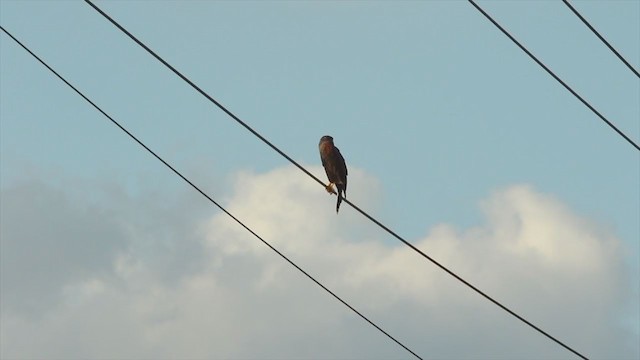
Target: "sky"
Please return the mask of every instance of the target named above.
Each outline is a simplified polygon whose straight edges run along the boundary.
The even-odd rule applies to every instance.
[[[466,1],[313,1],[96,1],[97,5],[223,105],[324,181],[317,145],[323,135],[333,136],[349,167],[348,199],[450,269],[546,331],[592,359],[636,359],[640,351],[640,154],[528,57]],[[0,357],[8,359],[319,359],[411,359],[410,355],[310,281],[153,158],[4,34],[0,37]],[[423,358],[452,359],[571,359],[575,356],[496,307],[372,224],[344,203],[336,215],[334,196],[223,113],[81,1],[0,1],[0,24],[189,179],[293,261]],[[572,87],[633,140],[640,143],[640,81],[561,1],[480,1],[480,5]],[[640,1],[573,1],[574,6],[636,69],[640,68]]]

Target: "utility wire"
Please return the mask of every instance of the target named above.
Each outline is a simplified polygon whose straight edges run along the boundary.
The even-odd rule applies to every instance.
[[[199,87],[153,51],[112,18],[89,0],[84,0],[88,4],[120,30],[159,61],[171,70],[178,76],[190,85],[197,91],[236,121],[298,168],[324,187],[324,183],[302,166],[274,145],[214,99]],[[419,249],[376,219],[348,200],[342,199],[348,204],[357,211],[394,237],[462,283],[510,314],[548,338],[582,358],[587,359],[586,357],[516,313],[456,274]]]
[[[554,78],[602,120],[640,152],[640,147],[632,140],[599,112],[589,103],[570,87],[525,47],[519,42],[506,30],[478,5],[472,0],[468,0],[472,5],[500,30],[521,49]]]
[[[605,39],[586,19],[570,4],[568,0],[562,0],[565,5],[590,29],[618,58],[640,79],[640,73],[632,67],[632,65]]]
[[[269,243],[203,191],[157,154],[123,126],[104,111],[97,105],[63,77],[4,28],[0,25],[0,29],[37,60],[61,80],[120,129],[179,177],[227,215],[285,260],[324,290],[390,339],[417,358],[422,360],[422,358],[371,320],[357,310],[321,283]]]

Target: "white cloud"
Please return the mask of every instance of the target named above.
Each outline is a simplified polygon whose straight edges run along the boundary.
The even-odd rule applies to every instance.
[[[167,240],[156,231],[150,240],[136,235],[123,242],[131,245],[124,251],[115,252],[108,276],[94,271],[59,282],[61,302],[36,319],[2,306],[2,358],[407,358],[408,354],[345,308],[221,212],[195,225],[189,218],[188,208],[181,208],[180,224],[155,224],[151,214],[143,224],[133,215],[126,226],[131,236],[155,225],[172,235]],[[263,174],[239,173],[228,209],[274,246],[424,358],[573,358],[570,354],[477,295],[403,245],[381,240],[387,237],[344,204],[339,215],[335,214],[335,199],[289,166]],[[592,358],[638,358],[640,352],[634,336],[618,326],[617,320],[626,305],[637,300],[625,290],[626,280],[619,241],[592,221],[580,217],[557,200],[526,186],[516,186],[498,191],[481,205],[488,218],[484,226],[461,231],[448,223],[434,227],[425,237],[412,241],[417,247],[528,319]],[[349,198],[368,210],[379,205],[381,186],[369,174],[351,168]],[[170,261],[173,252],[150,256],[182,245],[180,231],[185,231],[190,251],[178,251],[182,262],[190,262],[184,254],[199,253],[196,267],[178,268],[182,275],[169,281],[158,259]],[[13,277],[28,282],[28,274]],[[1,291],[14,291],[3,283]],[[2,220],[12,208],[3,209]],[[312,170],[321,176],[321,167]],[[7,242],[3,226],[3,245]]]

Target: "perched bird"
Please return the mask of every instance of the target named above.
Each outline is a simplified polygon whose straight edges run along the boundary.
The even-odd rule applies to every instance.
[[[336,185],[338,198],[337,200],[336,211],[337,213],[344,196],[346,199],[347,179],[348,172],[345,161],[338,148],[334,146],[333,138],[330,136],[324,136],[320,139],[319,148],[321,160],[329,181],[330,182],[326,187],[327,192],[332,193],[336,193],[333,189],[333,184]]]

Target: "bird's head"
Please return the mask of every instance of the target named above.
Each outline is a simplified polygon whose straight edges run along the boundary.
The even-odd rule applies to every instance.
[[[326,135],[324,136],[320,139],[320,143],[327,142],[333,143],[333,138],[330,136]]]

